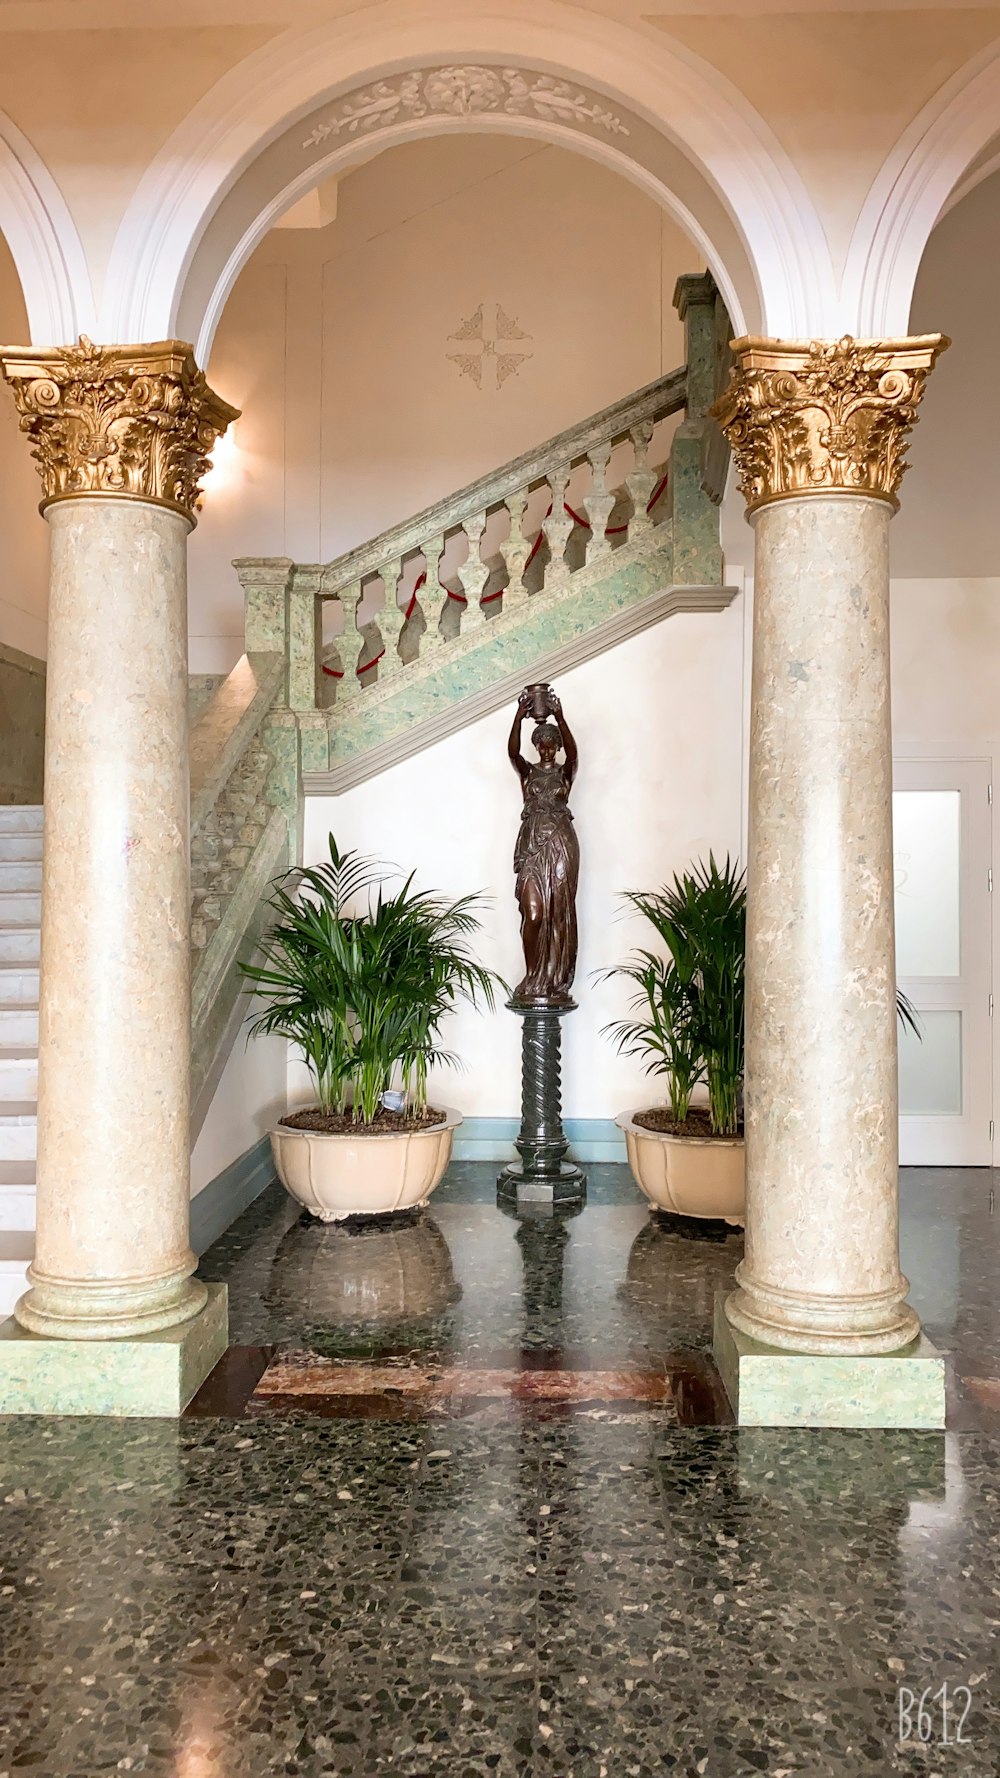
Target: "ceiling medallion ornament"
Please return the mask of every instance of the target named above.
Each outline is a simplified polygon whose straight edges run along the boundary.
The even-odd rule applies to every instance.
[[[896,505],[910,431],[915,422],[927,379],[939,354],[950,343],[942,334],[880,341],[862,341],[846,336],[836,341],[791,342],[744,337],[733,342],[734,363],[730,387],[711,410],[732,447],[748,512],[770,501],[808,493],[851,492],[883,498]]]
[[[550,75],[505,68],[468,65],[405,72],[356,91],[340,101],[324,121],[317,125],[302,143],[307,150],[337,138],[350,139],[375,133],[399,122],[434,115],[446,117],[473,117],[483,115],[532,116],[550,122],[601,129],[612,135],[630,134],[624,122],[592,95]]]
[[[173,340],[142,346],[98,347],[83,335],[76,346],[50,350],[27,349],[0,354],[0,368],[13,389],[22,431],[28,435],[43,484],[42,510],[55,501],[89,495],[118,495],[164,504],[194,523],[202,478],[209,469],[212,446],[239,413],[211,390],[188,345]]]

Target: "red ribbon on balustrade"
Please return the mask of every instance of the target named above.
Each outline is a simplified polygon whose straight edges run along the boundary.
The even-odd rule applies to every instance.
[[[426,569],[419,575],[404,615],[404,622],[408,622],[417,604],[418,596],[427,579]],[[654,489],[646,508],[648,515],[662,498],[668,480],[668,472],[665,472]],[[522,573],[530,566],[543,542],[544,530],[540,528],[526,561]],[[564,502],[564,510],[576,524],[587,530],[592,528],[589,521]],[[356,669],[356,676],[360,677],[381,661],[385,652],[384,648],[376,655]],[[480,604],[485,605],[501,598],[508,588],[502,587],[483,597]],[[605,535],[609,537],[627,533],[628,523],[606,528]],[[322,665],[322,673],[339,680],[344,676],[344,670]],[[468,601],[464,595],[443,588],[448,598],[464,606]],[[551,516],[552,508],[551,502],[544,518]]]

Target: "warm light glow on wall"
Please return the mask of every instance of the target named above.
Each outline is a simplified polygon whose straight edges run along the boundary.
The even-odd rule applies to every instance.
[[[236,428],[234,423],[217,439],[210,455],[211,469],[205,480],[213,495],[226,491],[235,484],[239,476],[239,446],[235,435]]]

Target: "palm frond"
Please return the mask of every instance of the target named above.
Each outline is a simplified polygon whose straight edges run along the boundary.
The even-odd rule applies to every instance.
[[[275,918],[262,939],[258,961],[241,967],[249,992],[267,1004],[250,1018],[250,1034],[283,1036],[301,1048],[324,1108],[343,1110],[349,1102],[358,1120],[371,1121],[395,1076],[416,1105],[425,1103],[429,1067],[456,1061],[436,1040],[441,1021],[462,1000],[492,1008],[501,979],[477,960],[466,941],[479,930],[483,897],[471,893],[452,901],[415,888],[412,872],[393,893],[386,890],[386,867],[353,851],[341,852],[330,835],[329,862],[288,872],[273,885],[268,903]]]

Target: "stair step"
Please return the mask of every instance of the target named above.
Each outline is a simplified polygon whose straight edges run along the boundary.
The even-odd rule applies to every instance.
[[[43,855],[43,836],[41,831],[21,833],[0,831],[0,861],[7,863],[40,863]]]
[[[41,915],[41,897],[40,892],[33,893],[14,890],[6,890],[0,885],[0,930],[12,928],[40,927]]]
[[[40,956],[40,929],[31,927],[0,929],[0,965],[19,964],[38,965]]]
[[[42,832],[44,811],[41,805],[2,805],[0,809],[0,832],[16,833]]]
[[[36,1201],[35,1158],[26,1157],[16,1161],[0,1161],[0,1232],[7,1230],[33,1230],[36,1225]]]
[[[32,1229],[0,1230],[0,1316],[9,1316],[16,1302],[25,1292],[27,1270],[34,1252],[34,1233]]]
[[[34,1164],[37,1148],[37,1112],[35,1103],[31,1101],[5,1101],[0,1104],[0,1159],[21,1163],[28,1161]]]
[[[18,1007],[37,1008],[39,1001],[39,970],[28,965],[0,963],[0,1009]]]
[[[10,1101],[20,1102],[37,1099],[38,1064],[37,1051],[26,1047],[12,1050],[0,1048],[0,1110]]]
[[[42,868],[40,862],[20,861],[11,861],[0,859],[0,892],[13,891],[24,891],[40,895],[42,884]]]
[[[39,1016],[37,1008],[24,1007],[10,1008],[0,1007],[0,1049],[10,1051],[21,1049],[38,1049]]]

